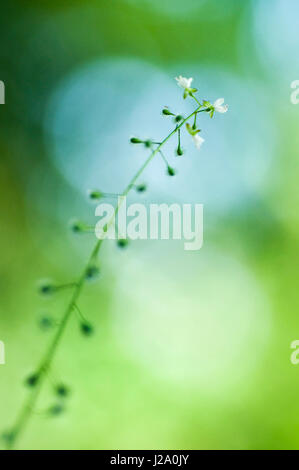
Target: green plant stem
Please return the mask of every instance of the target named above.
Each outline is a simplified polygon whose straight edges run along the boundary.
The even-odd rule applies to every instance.
[[[195,114],[194,117],[193,129],[196,130],[196,124],[197,118],[197,114]]]
[[[14,448],[21,434],[26,427],[33,412],[47,373],[53,361],[54,356],[67,325],[85,283],[87,271],[90,265],[97,256],[100,250],[103,241],[102,239],[97,241],[92,251],[88,261],[77,283],[74,284],[74,290],[70,301],[67,306],[61,322],[56,333],[45,354],[37,370],[39,377],[37,384],[33,388],[23,405],[12,429],[14,436],[7,445],[7,449]],[[138,179],[155,156],[172,136],[192,117],[199,112],[205,111],[200,105],[171,132],[151,153],[133,177],[130,182],[121,195],[122,197],[119,202],[110,221],[108,222],[107,227],[112,224],[118,213],[124,197],[128,195]]]
[[[169,165],[169,164],[164,154],[160,148],[159,152],[161,156],[161,157],[164,162],[166,166],[166,169]]]

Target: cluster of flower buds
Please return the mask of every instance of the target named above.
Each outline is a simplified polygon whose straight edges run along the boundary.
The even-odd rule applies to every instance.
[[[69,397],[71,392],[69,387],[63,383],[59,383],[54,385],[54,393],[56,398],[55,403],[49,406],[49,407],[46,411],[46,415],[47,415],[51,417],[56,417],[63,413],[65,411],[66,407],[66,401]]]
[[[162,114],[166,116],[173,116],[174,118],[174,122],[177,123],[181,122],[184,118],[182,115],[178,114],[177,115],[171,112],[168,107],[164,107],[162,111]]]
[[[204,111],[210,114],[210,116],[212,119],[216,111],[217,112],[223,114],[228,111],[228,105],[224,103],[224,98],[220,98],[216,100],[213,104],[210,101],[204,100],[201,104],[194,95],[197,91],[197,89],[191,87],[191,84],[194,78],[187,78],[180,76],[175,78],[178,84],[184,91],[184,99],[189,96],[195,100],[199,106],[198,111],[195,113],[193,126],[191,127],[189,123],[186,123],[187,130],[191,136],[195,145],[197,149],[200,149],[205,140],[198,134],[202,131],[197,128],[196,122],[197,114],[200,112]]]
[[[64,400],[69,397],[70,393],[70,388],[63,383],[54,384],[54,394],[57,400],[60,400],[53,405],[49,406],[51,407],[46,411],[51,415],[56,415],[60,413],[53,412],[57,406],[62,410],[64,409]],[[36,388],[41,378],[42,374],[46,372],[45,370],[41,369],[40,371],[30,374],[25,380],[25,385],[31,388]]]
[[[160,148],[161,144],[160,142],[154,142],[150,140],[142,140],[138,138],[134,137],[133,136],[130,140],[131,143],[142,143],[147,147],[148,147],[152,148],[154,144],[158,146],[155,151],[159,150],[158,151],[162,158],[166,166],[166,171],[169,176],[174,176],[176,173],[175,169],[170,165],[162,152]],[[139,185],[135,186],[136,191],[140,192],[144,192],[147,188],[144,184]],[[177,152],[178,155],[182,155],[182,151],[179,143],[178,147]],[[124,246],[124,240],[119,240],[118,245],[123,248]],[[168,115],[174,115],[169,111],[167,111],[163,114]],[[127,240],[126,243],[127,245]]]

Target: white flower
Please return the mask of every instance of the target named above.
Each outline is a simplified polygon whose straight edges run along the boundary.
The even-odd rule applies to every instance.
[[[203,139],[197,132],[196,134],[192,136],[194,142],[196,147],[198,148],[196,149],[200,149],[202,145],[205,140],[206,139]]]
[[[180,76],[175,78],[175,79],[180,87],[186,90],[191,88],[191,84],[193,80],[193,78],[188,78],[182,77],[180,74]]]
[[[228,106],[226,103],[224,106],[224,98],[219,98],[214,102],[213,107],[214,108],[216,112],[222,113],[226,113],[228,110]]]

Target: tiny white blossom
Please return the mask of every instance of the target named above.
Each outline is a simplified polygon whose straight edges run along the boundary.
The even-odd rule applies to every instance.
[[[228,106],[226,103],[224,106],[224,98],[219,98],[214,102],[213,106],[216,112],[222,113],[226,113],[228,110]]]
[[[191,88],[191,84],[193,80],[193,78],[188,78],[182,77],[180,74],[180,76],[175,78],[175,79],[177,82],[178,86],[186,90]]]
[[[203,139],[198,133],[192,136],[194,143],[198,150],[199,149],[200,149],[202,145],[205,140],[206,139]]]

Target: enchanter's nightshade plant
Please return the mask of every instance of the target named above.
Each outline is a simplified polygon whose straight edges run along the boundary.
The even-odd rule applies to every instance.
[[[99,274],[98,261],[99,253],[104,239],[98,239],[77,281],[60,285],[50,280],[43,281],[39,287],[40,294],[46,296],[54,295],[59,291],[66,289],[72,289],[71,301],[66,305],[65,310],[60,320],[47,316],[41,317],[39,324],[43,330],[57,328],[47,350],[37,366],[25,380],[25,384],[28,388],[28,395],[17,417],[14,425],[2,435],[7,449],[14,448],[22,433],[35,412],[37,401],[43,386],[49,376],[52,369],[54,358],[70,319],[73,314],[77,314],[81,333],[87,337],[94,333],[94,328],[84,317],[78,305],[79,299],[86,282],[97,279]],[[175,170],[168,162],[162,150],[163,146],[176,134],[179,139],[174,153],[178,156],[183,156],[183,151],[181,145],[181,130],[185,127],[193,140],[196,148],[200,149],[204,141],[197,126],[197,118],[200,113],[208,113],[212,118],[215,112],[224,113],[228,111],[228,106],[224,104],[224,99],[220,98],[212,104],[208,101],[198,99],[195,95],[197,89],[191,87],[193,79],[180,76],[175,80],[184,91],[184,99],[189,97],[195,101],[196,107],[187,117],[171,112],[167,107],[162,110],[163,115],[171,118],[174,122],[174,129],[160,142],[132,137],[130,143],[142,145],[151,152],[122,193],[114,210],[113,216],[105,227],[107,231],[116,218],[118,214],[122,200],[133,190],[142,193],[147,189],[146,184],[138,182],[144,171],[157,154],[162,158],[166,167],[166,173],[172,177],[176,174]],[[47,416],[56,416],[65,411],[65,404],[70,394],[68,386],[62,383],[58,383],[53,386],[54,400],[47,409]],[[120,196],[95,189],[89,192],[89,199],[96,202],[107,196],[114,197]],[[91,227],[80,221],[72,221],[71,228],[74,233],[78,234],[90,231]],[[117,243],[120,248],[124,248],[129,244],[127,239],[119,239]]]

